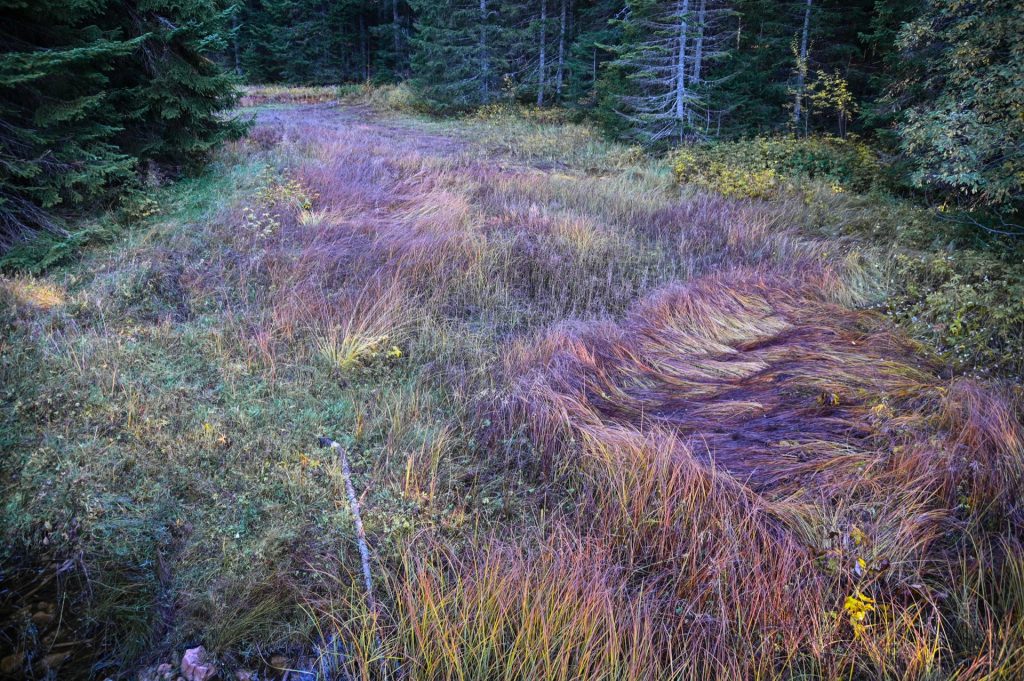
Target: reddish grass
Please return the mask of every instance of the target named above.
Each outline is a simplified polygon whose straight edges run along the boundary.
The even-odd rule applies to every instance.
[[[282,143],[298,160],[295,176],[312,201],[303,209],[289,197],[271,196],[265,212],[276,216],[269,234],[236,214],[224,218],[239,227],[196,286],[227,285],[237,296],[227,303],[251,318],[253,351],[270,365],[279,361],[275,338],[308,339],[311,351],[348,340],[398,339],[417,346],[431,380],[473,400],[491,458],[511,449],[528,473],[545,482],[541,528],[524,519],[501,532],[450,545],[429,536],[406,547],[401,567],[384,575],[390,612],[380,621],[359,610],[361,599],[343,584],[313,607],[353,644],[343,663],[354,676],[371,678],[387,655],[413,679],[978,678],[1024,670],[1018,643],[1024,577],[1015,528],[1024,454],[1024,432],[1009,399],[988,385],[944,378],[927,353],[873,314],[850,308],[862,299],[856,257],[843,257],[844,245],[810,239],[794,227],[801,210],[699,195],[679,200],[578,176],[560,180],[528,168],[504,168],[445,147],[442,155],[378,138],[357,124],[285,126]],[[435,489],[437,455],[409,455],[404,488]]]
[[[969,580],[979,561],[1000,561],[1001,551],[979,554],[951,571],[964,544],[989,535],[973,523],[989,517],[1000,525],[1013,515],[1021,484],[1022,430],[1006,397],[968,380],[945,381],[914,345],[891,330],[880,317],[830,304],[830,289],[841,285],[828,268],[799,271],[741,270],[668,287],[639,302],[620,323],[566,324],[535,339],[516,344],[506,368],[511,393],[494,407],[500,426],[510,433],[528,424],[541,470],[576,492],[577,517],[588,533],[605,541],[617,565],[641,577],[645,592],[680,599],[717,626],[677,632],[687,649],[682,676],[692,679],[717,664],[727,678],[785,677],[803,668],[828,679],[853,673],[923,679],[952,663],[950,638],[958,625],[945,622],[948,591]],[[874,599],[866,630],[856,632],[841,610],[846,597],[858,592]],[[970,666],[980,676],[1004,664],[1019,670],[1018,659]],[[671,665],[657,674],[676,675]]]

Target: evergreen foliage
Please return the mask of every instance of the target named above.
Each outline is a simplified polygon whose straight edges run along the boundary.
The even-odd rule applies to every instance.
[[[668,139],[683,140],[704,135],[709,131],[712,114],[709,95],[715,82],[709,74],[734,41],[735,24],[733,14],[726,4],[717,0],[631,0],[621,24],[623,37],[612,66],[613,77],[605,81],[614,88],[613,79],[618,76],[617,96],[610,98],[615,111],[626,120],[628,129],[645,140],[655,142]]]
[[[234,104],[233,82],[209,57],[227,48],[220,32],[227,14],[208,3],[195,0],[147,0],[132,3],[109,0],[3,0],[0,38],[0,247],[7,247],[24,236],[39,231],[61,232],[61,215],[94,209],[111,189],[130,181],[142,160],[183,167],[199,164],[217,144],[243,130],[240,122],[222,119],[220,111]]]
[[[55,215],[101,201],[107,188],[130,179],[141,160],[185,167],[198,163],[220,142],[240,128],[217,114],[235,101],[226,66],[250,82],[312,85],[408,81],[422,104],[436,112],[467,110],[501,100],[565,106],[599,121],[611,135],[649,144],[776,135],[856,134],[910,169],[905,178],[945,204],[1014,213],[1024,194],[1024,104],[1024,15],[1013,0],[687,0],[242,0],[237,4],[195,0],[0,0],[4,15],[0,53],[0,207],[0,246],[29,231],[60,229]]]
[[[502,80],[508,66],[506,36],[502,13],[501,0],[413,0],[412,6],[418,17],[412,55],[413,84],[431,106],[439,110],[468,108],[489,103],[500,97]]]
[[[141,39],[121,40],[117,33],[90,23],[96,16],[93,3],[87,1],[61,0],[47,3],[7,0],[2,7],[5,19],[0,26],[0,154],[0,247],[9,246],[14,240],[38,230],[60,231],[54,209],[77,206],[100,197],[111,183],[130,176],[134,160],[116,145],[116,136],[123,131],[125,121],[114,112],[110,82],[115,62],[139,47]]]
[[[896,41],[902,27],[920,16],[927,0],[529,0],[338,0],[246,0],[238,14],[239,28],[235,51],[248,81],[302,84],[409,80],[424,102],[437,111],[467,109],[504,98],[541,105],[564,104],[596,117],[615,135],[653,140],[780,133],[882,134],[895,123],[901,106],[889,94],[901,79],[907,57]],[[685,17],[684,80],[696,81],[679,88],[680,28]]]
[[[412,15],[410,7],[402,0],[247,0],[238,7],[236,19],[238,26],[236,42],[231,48],[239,54],[239,65],[249,82],[317,85],[367,81],[396,81],[408,77]]]

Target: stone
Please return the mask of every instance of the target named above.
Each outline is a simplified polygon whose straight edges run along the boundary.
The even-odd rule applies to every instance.
[[[0,674],[7,676],[14,676],[20,670],[24,663],[25,659],[25,653],[21,651],[6,656],[0,659]]]
[[[186,681],[208,681],[216,676],[217,672],[215,665],[211,662],[207,660],[207,654],[203,645],[198,647],[186,650],[181,659],[181,673]]]
[[[41,664],[44,669],[48,671],[53,671],[59,668],[70,657],[70,653],[64,652],[60,652],[47,655],[41,659]]]
[[[53,613],[42,611],[38,611],[32,615],[31,620],[38,628],[44,628],[51,624],[55,618]]]

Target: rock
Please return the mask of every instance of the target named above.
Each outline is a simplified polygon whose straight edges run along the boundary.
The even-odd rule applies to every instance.
[[[47,612],[41,610],[33,614],[31,618],[32,622],[39,628],[43,628],[52,623],[55,618],[54,614]]]
[[[237,681],[254,681],[255,677],[255,672],[247,670],[237,670],[235,674]]]
[[[170,681],[175,676],[173,672],[174,668],[170,663],[164,663],[157,666],[156,672],[159,678],[166,681]]]
[[[204,647],[200,646],[192,649],[187,649],[181,659],[181,671],[185,681],[207,681],[215,677],[217,672],[215,665],[211,662],[207,661],[207,654]]]
[[[64,652],[60,652],[47,655],[41,659],[41,664],[44,669],[48,671],[53,671],[60,667],[70,656],[70,653]]]
[[[14,676],[20,670],[24,663],[25,657],[24,651],[8,655],[0,659],[0,674],[7,676]]]
[[[269,665],[274,669],[278,671],[284,671],[289,669],[290,665],[289,659],[283,655],[278,654],[272,656],[269,661]]]

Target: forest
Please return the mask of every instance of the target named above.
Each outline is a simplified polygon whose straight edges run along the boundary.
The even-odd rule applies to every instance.
[[[1024,6],[1008,0],[0,0],[0,680],[264,681],[433,680],[991,681],[1024,678]]]
[[[892,191],[918,193],[933,205],[982,212],[968,218],[1016,235],[1022,191],[1020,8],[1008,0],[964,2],[909,0],[689,0],[685,2],[553,0],[537,2],[450,0],[446,2],[263,0],[235,4],[148,2],[138,4],[81,0],[7,1],[5,12],[2,94],[4,167],[0,182],[5,215],[0,237],[5,244],[25,232],[56,227],[55,214],[98,200],[105,189],[128,181],[144,162],[179,167],[202,160],[203,154],[239,128],[219,120],[217,112],[231,106],[234,86],[241,82],[310,85],[357,83],[409,83],[419,109],[447,114],[508,101],[558,107],[599,124],[609,135],[650,147],[769,135],[851,137],[871,145],[861,153],[885,159],[884,181]],[[71,143],[47,154],[55,139]],[[89,157],[89,169],[74,162]]]

